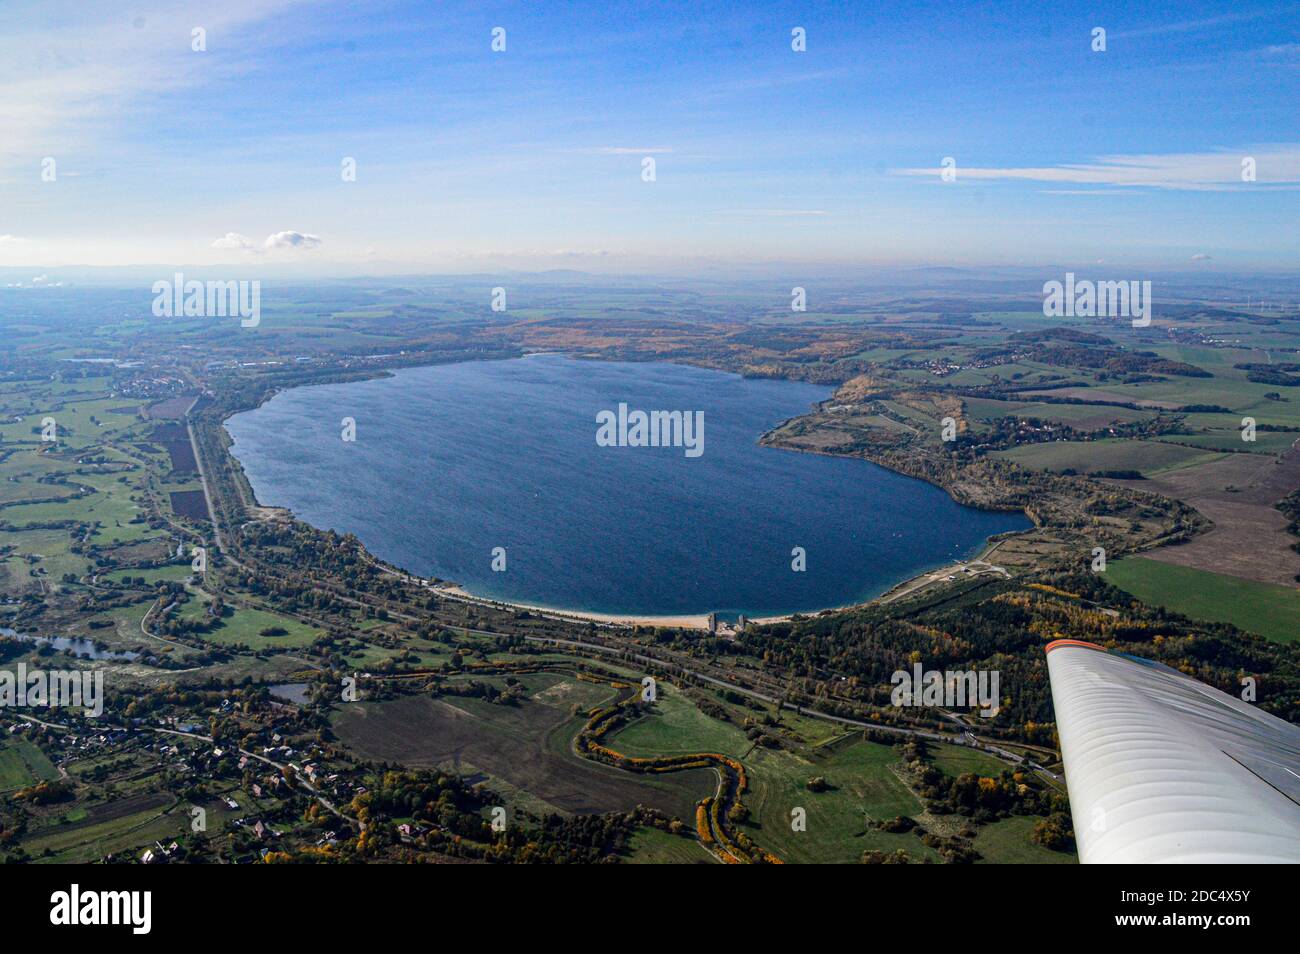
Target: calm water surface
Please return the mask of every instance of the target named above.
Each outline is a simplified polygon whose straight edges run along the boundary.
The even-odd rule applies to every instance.
[[[74,656],[96,660],[123,660],[132,661],[138,659],[141,654],[131,651],[117,651],[98,648],[93,640],[76,637],[47,637],[22,634],[10,628],[0,627],[0,635],[39,645],[46,645],[59,652],[67,653]]]
[[[990,535],[1031,525],[1022,515],[989,513],[959,506],[939,489],[860,460],[840,459],[760,447],[756,441],[767,430],[830,396],[830,389],[797,382],[757,380],[684,366],[583,361],[549,355],[400,370],[392,378],[293,389],[227,421],[234,448],[262,505],[286,507],[313,526],[354,533],[376,556],[418,574],[456,581],[479,596],[562,608],[627,614],[744,613],[752,616],[812,610],[870,598],[913,574],[976,552]],[[596,443],[597,414],[622,402],[634,409],[704,411],[704,454],[689,459],[680,447],[600,447]],[[356,420],[356,442],[340,439],[345,416]],[[792,571],[792,548],[806,551],[806,572]],[[506,571],[492,570],[495,547],[506,549]]]

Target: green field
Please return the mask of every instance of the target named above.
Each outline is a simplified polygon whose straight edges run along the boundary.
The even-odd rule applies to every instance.
[[[630,841],[628,862],[632,864],[684,864],[717,863],[715,859],[696,839],[673,835],[655,828],[647,827],[639,828]]]
[[[932,746],[933,760],[936,767],[953,777],[968,773],[997,778],[1008,766],[993,756],[975,749],[958,746],[940,744]]]
[[[1110,563],[1106,572],[1108,581],[1142,600],[1183,614],[1191,618],[1228,623],[1278,642],[1295,642],[1300,639],[1300,588],[1261,583],[1139,557],[1131,557]]]
[[[903,847],[913,858],[939,858],[914,835],[885,833],[870,829],[868,821],[888,820],[900,815],[916,816],[923,810],[919,801],[889,768],[900,759],[897,748],[851,739],[796,752],[754,746],[739,726],[706,716],[674,687],[662,686],[654,711],[614,735],[609,745],[626,754],[640,757],[708,751],[742,759],[749,774],[750,790],[742,799],[750,811],[750,820],[741,826],[757,843],[792,862],[856,863],[866,849],[893,851]],[[804,808],[807,818],[807,831],[795,832],[791,824],[793,808]],[[831,786],[826,792],[812,793],[807,782],[815,776],[825,777]]]
[[[1051,850],[1033,842],[1030,837],[1035,825],[1040,819],[1034,816],[1012,816],[980,827],[974,840],[974,847],[981,856],[980,863],[1013,864],[1071,864],[1077,861],[1076,853]]]
[[[17,551],[6,558],[0,558],[0,592],[20,593],[34,584],[32,573],[45,577],[55,586],[66,572],[80,577],[90,569],[90,564],[85,557],[71,553],[69,548],[71,542],[68,531],[61,529],[42,529],[26,531],[0,531],[0,548],[11,546]]]
[[[145,581],[145,585],[151,587],[161,581],[178,582],[185,580],[192,575],[193,571],[189,563],[168,564],[161,567],[144,567],[113,571],[100,576],[101,582],[107,581],[120,584],[129,578],[133,580],[143,577]]]
[[[696,801],[716,790],[716,773],[705,768],[657,775],[631,773],[583,758],[574,751],[572,741],[586,720],[585,714],[570,716],[570,710],[612,698],[614,689],[577,680],[560,673],[540,673],[523,676],[524,695],[516,705],[504,705],[469,696],[437,698],[406,696],[378,702],[362,701],[340,706],[330,719],[333,729],[343,742],[365,758],[420,767],[443,766],[470,775],[480,772],[489,777],[484,783],[502,794],[510,808],[563,813],[625,811],[640,803],[691,823]],[[479,677],[475,680],[505,686],[504,677]]]
[[[255,650],[266,648],[297,647],[309,645],[322,635],[321,631],[289,617],[272,614],[258,609],[233,606],[227,602],[224,616],[213,625],[212,629],[201,636],[204,640],[222,645],[244,644]],[[211,601],[207,594],[192,588],[188,591],[191,597],[178,612],[181,618],[199,622],[210,622],[205,609]],[[285,634],[271,637],[261,635],[262,630],[276,627],[286,630]]]
[[[661,684],[657,701],[652,712],[619,731],[615,736],[614,748],[629,756],[642,757],[710,752],[738,758],[752,745],[739,728],[705,715],[673,686]]]
[[[60,821],[31,831],[22,843],[27,852],[45,863],[86,863],[100,859],[105,855],[129,850],[134,854],[155,840],[172,840],[189,831],[189,820],[184,811],[177,810],[173,796],[160,793],[138,793],[112,801],[69,811]]]
[[[1164,436],[1164,442],[1215,450],[1261,454],[1278,454],[1287,450],[1300,436],[1293,432],[1275,432],[1257,431],[1254,441],[1248,442],[1242,439],[1241,430],[1234,428],[1220,428],[1194,434],[1174,434]]]
[[[51,780],[58,777],[58,771],[40,749],[29,741],[22,738],[12,738],[0,743],[0,791],[7,792],[26,787],[43,780]]]
[[[1210,462],[1221,456],[1217,453],[1150,440],[1101,440],[1088,442],[1058,442],[1027,444],[1004,451],[998,451],[991,455],[1012,460],[1030,469],[1058,471],[1071,470],[1081,474],[1103,471],[1117,471],[1134,470],[1148,476],[1183,467]]]
[[[1010,416],[1020,419],[1032,418],[1062,422],[1082,430],[1096,429],[1112,422],[1124,423],[1153,418],[1154,412],[1098,405],[1045,403],[1041,402],[1019,402],[989,399],[965,398],[966,415],[972,419],[990,421]]]
[[[128,483],[122,483],[123,474],[107,474],[78,475],[74,481],[96,489],[94,493],[58,502],[20,504],[5,508],[3,517],[16,527],[40,523],[73,520],[95,525],[92,540],[97,543],[131,542],[157,535],[141,518],[141,507],[130,499],[132,490],[131,475],[125,475]]]
[[[140,461],[124,448],[150,427],[136,416],[134,402],[113,394],[115,383],[109,376],[48,381],[0,390],[0,521],[9,527],[0,532],[0,548],[13,548],[8,557],[0,557],[0,593],[15,594],[60,590],[64,574],[82,577],[91,569],[88,559],[68,553],[73,534],[81,536],[80,523],[90,527],[85,542],[107,551],[118,545],[130,545],[164,536],[146,522]],[[37,431],[46,415],[55,419],[59,428],[58,441],[43,444]]]
[[[1244,412],[1259,408],[1276,407],[1263,395],[1280,390],[1277,386],[1247,381],[1245,372],[1234,370],[1216,371],[1214,378],[1171,377],[1163,381],[1129,384],[1107,385],[1104,389],[1134,401],[1168,402],[1180,405],[1213,404]]]
[[[808,757],[784,751],[756,749],[745,762],[750,771],[751,791],[744,797],[752,818],[742,826],[756,841],[788,861],[798,863],[857,863],[866,850],[894,851],[903,848],[913,860],[940,858],[914,834],[883,833],[870,828],[867,822],[887,820],[902,815],[915,818],[922,813],[922,804],[890,768],[899,762],[899,749],[860,740],[848,739]],[[792,829],[791,812],[796,806],[806,810],[807,831],[797,832]],[[814,775],[826,778],[830,790],[812,793],[806,785]]]
[[[704,714],[674,687],[662,685],[654,710],[615,734],[609,745],[629,755],[646,756],[711,751],[742,759],[751,785],[743,799],[751,818],[739,827],[759,844],[793,863],[857,863],[866,850],[906,851],[913,861],[941,859],[913,833],[899,834],[877,831],[868,824],[907,815],[924,823],[924,806],[895,772],[901,767],[899,748],[841,735],[836,741],[794,750],[755,747],[738,725],[722,722]],[[1053,852],[1031,843],[1028,837],[1036,818],[1012,818],[981,829],[975,846],[985,861],[1009,863],[1016,861],[1071,862],[1075,856]],[[966,773],[997,777],[1007,766],[992,755],[960,746],[937,745],[932,748],[934,765],[953,777]],[[669,836],[654,832],[644,860],[660,860],[658,852],[674,846],[658,844]],[[807,818],[806,832],[793,831],[790,811],[803,807]],[[827,779],[829,790],[813,793],[807,782],[816,775]],[[814,728],[823,739],[827,724],[819,721]],[[791,725],[803,736],[807,719]]]

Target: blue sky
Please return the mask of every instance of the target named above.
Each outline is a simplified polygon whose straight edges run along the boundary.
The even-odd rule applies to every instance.
[[[898,4],[352,3],[233,0],[210,2],[5,1],[0,15],[0,265],[311,262],[340,274],[528,268],[703,272],[772,263],[1002,265],[1125,263],[1155,268],[1296,269],[1300,178],[1300,4],[1156,3],[1141,4]],[[791,50],[791,28],[806,28],[807,52]],[[1241,161],[1256,159],[1257,182],[1241,182]],[[1093,27],[1106,29],[1106,52],[1091,51]],[[343,157],[357,160],[356,182],[340,178]],[[206,52],[190,50],[195,26],[206,29]],[[491,30],[506,29],[506,51],[491,51]],[[944,156],[956,160],[955,182],[938,175]],[[656,161],[656,182],[641,181],[645,156]],[[44,158],[55,158],[56,180],[41,181]]]

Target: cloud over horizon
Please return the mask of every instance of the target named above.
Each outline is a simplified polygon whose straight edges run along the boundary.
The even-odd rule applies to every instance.
[[[957,157],[956,180],[1023,180],[1039,182],[1120,187],[1144,187],[1169,190],[1212,191],[1263,185],[1292,187],[1300,185],[1300,143],[1294,143],[1195,153],[1102,156],[1091,162],[1032,167],[964,167]],[[942,168],[893,168],[894,175],[940,177]],[[1254,161],[1255,181],[1242,180],[1243,165],[1247,159]]]
[[[286,230],[269,235],[263,244],[266,249],[283,249],[287,248],[306,249],[315,249],[322,244],[321,238],[317,235],[290,230]]]
[[[233,232],[228,232],[222,237],[215,240],[211,243],[211,248],[224,249],[238,249],[245,250],[253,248],[252,240],[241,234]]]
[[[509,11],[510,49],[493,54],[479,3],[447,0],[434,28],[419,0],[387,0],[371,7],[301,0],[131,0],[8,0],[0,40],[1,267],[152,263],[328,265],[346,273],[381,258],[395,268],[450,267],[465,259],[498,256],[505,266],[581,257],[612,270],[664,264],[688,274],[705,262],[1006,263],[1097,258],[1185,265],[1192,254],[1212,247],[1216,266],[1300,268],[1292,251],[1300,173],[1300,47],[1286,10],[1241,11],[1228,0],[1206,0],[1192,13],[1133,11],[1107,3],[1084,14],[1013,0],[999,29],[935,29],[931,10],[904,8],[879,23],[826,5],[807,16],[807,51],[797,53],[763,10],[736,7],[711,26],[675,5],[642,5],[631,18],[597,0]],[[1110,50],[1091,54],[1088,31],[1095,22],[1109,27]],[[937,166],[941,156],[955,156],[957,189],[941,186]],[[645,156],[659,157],[655,181],[642,179]],[[343,157],[356,157],[360,175],[340,176]],[[1242,182],[1242,159],[1255,159],[1255,181]],[[206,29],[204,50],[190,45],[194,27]],[[57,160],[57,176],[41,176],[46,156]]]

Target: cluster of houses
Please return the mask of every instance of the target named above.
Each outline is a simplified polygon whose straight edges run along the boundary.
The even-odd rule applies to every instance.
[[[945,377],[964,370],[976,370],[1012,364],[1028,356],[1028,352],[1015,352],[1009,355],[1003,354],[981,358],[973,358],[965,363],[958,363],[946,358],[936,358],[925,361],[906,360],[898,362],[898,366],[912,369],[925,371],[936,377]]]
[[[128,739],[130,735],[126,729],[115,727],[95,728],[88,730],[73,724],[68,731],[56,739],[60,744],[62,756],[57,764],[63,764],[74,756],[85,757],[95,753],[112,749]],[[8,731],[11,735],[21,733],[30,729],[32,724],[25,721],[17,721],[8,727]]]
[[[224,739],[212,742],[206,720],[197,715],[159,715],[132,719],[124,726],[70,720],[70,726],[41,730],[54,745],[42,745],[58,764],[115,751],[142,755],[186,785],[226,779],[227,791],[218,797],[230,831],[248,832],[256,842],[257,853],[265,855],[284,834],[272,826],[270,817],[259,817],[268,800],[278,801],[291,797],[296,783],[316,794],[343,804],[366,790],[360,780],[340,775],[321,760],[325,752],[314,742],[299,743],[290,735],[297,723],[291,707],[284,713],[263,712],[261,724],[253,727],[241,719],[242,729],[249,730],[237,745]],[[131,857],[145,864],[163,864],[183,860],[186,850],[181,841],[155,842]],[[0,725],[0,734],[30,733],[38,728],[23,719]],[[237,700],[225,699],[211,710],[216,715],[233,716],[238,709]],[[319,847],[336,844],[339,835],[323,830],[314,836]],[[418,837],[426,830],[415,825],[403,837]],[[229,790],[229,781],[241,787]]]
[[[135,376],[118,388],[114,395],[132,399],[155,401],[183,393],[189,385],[184,378],[170,374],[150,373]]]

